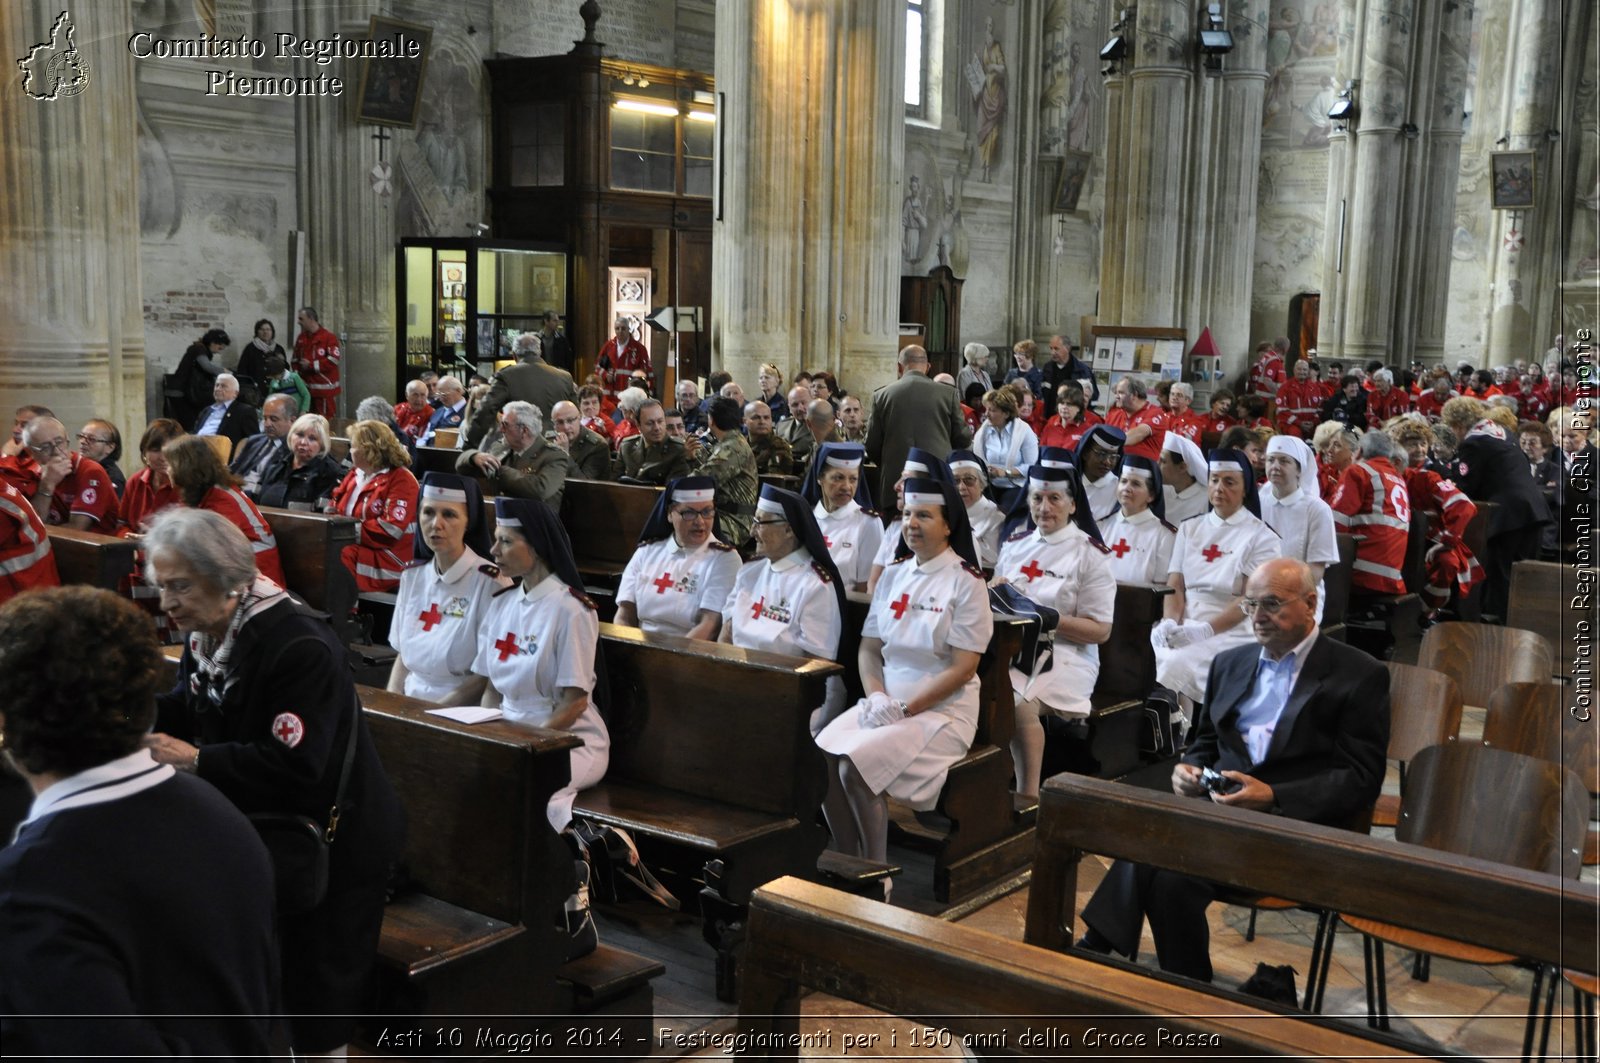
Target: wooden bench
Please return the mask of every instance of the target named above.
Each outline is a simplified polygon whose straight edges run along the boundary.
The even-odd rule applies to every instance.
[[[1355,543],[1353,537],[1342,533],[1335,536],[1340,561],[1326,567],[1323,580],[1324,590],[1323,613],[1320,627],[1323,634],[1342,642],[1346,640],[1346,623],[1352,591],[1353,566],[1355,558]]]
[[[1233,994],[1222,994],[1056,952],[788,878],[764,886],[752,899],[748,948],[739,1000],[738,1033],[756,1044],[762,1059],[797,1060],[800,1037],[831,1029],[825,1016],[800,1021],[800,990],[809,986],[916,1023],[915,1031],[897,1030],[897,1042],[913,1052],[923,1046],[964,1048],[971,1059],[1027,1054],[1061,1060],[1075,1054],[1097,1059],[1119,1053],[1154,1058],[1200,1054],[1221,1058],[1272,1055],[1319,1059],[1414,1058],[1411,1050],[1380,1034],[1346,1029]],[[857,1042],[835,1037],[822,1051],[835,1058],[896,1054],[882,1032],[853,1026]]]
[[[567,751],[580,741],[569,733],[517,727],[503,721],[469,726],[426,714],[427,703],[364,686],[359,691],[375,746],[406,811],[407,833],[403,859],[410,887],[386,907],[379,952],[380,1015],[388,1017],[441,1016],[554,1016],[605,1008],[609,1014],[651,1015],[649,979],[663,972],[660,964],[604,944],[592,955],[567,963],[562,908],[575,883],[573,854],[550,825],[545,811],[548,798],[570,779]]]
[[[328,614],[342,641],[349,645],[355,633],[349,616],[358,598],[354,576],[340,558],[343,549],[357,541],[359,523],[350,517],[262,506],[258,508],[275,537],[288,588],[310,606]]]
[[[1078,863],[1087,852],[1161,867],[1247,890],[1295,899],[1307,905],[1379,920],[1457,940],[1470,927],[1472,943],[1538,961],[1586,970],[1594,965],[1600,919],[1591,884],[1356,833],[1079,776],[1057,776],[1043,786],[1025,936],[1027,942],[1059,951],[1072,945]]]
[[[638,539],[664,489],[657,487],[575,479],[568,479],[563,493],[560,517],[571,541],[580,572],[586,578],[595,577],[615,579],[620,576],[635,551]]]
[[[1580,664],[1585,665],[1587,674],[1593,676],[1594,656],[1591,630],[1587,638],[1580,624],[1593,624],[1600,583],[1600,569],[1529,560],[1513,564],[1506,626],[1535,631],[1545,638],[1554,650],[1557,661],[1555,678],[1570,682],[1578,675]]]
[[[808,730],[811,712],[824,702],[826,679],[841,672],[833,662],[757,652],[719,643],[647,634],[641,630],[602,624],[600,641],[611,692],[607,718],[612,745],[605,780],[577,795],[573,814],[631,832],[650,866],[662,868],[682,896],[698,878],[706,938],[717,950],[718,987],[731,1000],[735,949],[742,936],[744,907],[756,886],[786,874],[813,876],[827,837],[819,814],[827,786],[825,759]]]
[[[64,584],[82,584],[121,593],[125,581],[134,570],[134,559],[138,546],[138,541],[76,529],[63,525],[53,525],[46,528],[60,580]]]
[[[411,470],[419,481],[428,472],[454,473],[456,460],[461,454],[460,450],[435,446],[419,446],[412,451],[413,461]]]
[[[951,768],[934,810],[916,815],[921,829],[913,833],[892,822],[891,831],[900,831],[899,840],[930,849],[934,857],[934,895],[941,902],[958,901],[1025,867],[1030,847],[1031,802],[1018,804],[1013,795],[1014,769],[1009,747],[1014,728],[1014,698],[1009,675],[1010,662],[1021,646],[1025,624],[996,613],[994,638],[979,662],[980,704],[978,724],[969,752]],[[839,660],[845,669],[846,703],[852,705],[863,696],[858,660],[861,632],[870,609],[870,598],[861,592],[848,592]]]

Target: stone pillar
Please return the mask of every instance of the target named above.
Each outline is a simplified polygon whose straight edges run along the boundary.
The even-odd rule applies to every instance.
[[[1456,177],[1459,164],[1470,5],[1460,2],[1440,6],[1408,0],[1350,0],[1342,7],[1338,80],[1358,79],[1358,117],[1347,131],[1330,133],[1329,185],[1319,348],[1354,364],[1374,359],[1406,365],[1414,356],[1436,360],[1442,352],[1448,286]]]
[[[1517,358],[1540,358],[1561,327],[1552,314],[1555,291],[1561,280],[1560,224],[1563,152],[1560,143],[1548,140],[1547,131],[1560,129],[1557,107],[1562,89],[1560,68],[1562,32],[1577,29],[1564,24],[1562,5],[1554,0],[1511,0],[1507,29],[1511,37],[1503,54],[1502,93],[1497,105],[1480,108],[1508,137],[1507,150],[1535,152],[1535,203],[1528,211],[1496,211],[1492,231],[1490,282],[1493,291],[1485,362],[1489,365],[1507,364]],[[1484,196],[1488,198],[1493,182],[1485,182]]]
[[[43,0],[0,5],[0,53],[13,63],[37,46],[26,91],[15,67],[0,83],[0,277],[0,410],[8,419],[14,406],[33,401],[52,407],[72,434],[91,416],[109,417],[134,442],[145,424],[145,370],[139,252],[136,128],[132,60],[124,44],[132,31],[128,5],[100,5],[80,14],[69,37],[65,25],[51,38],[62,5]]]
[[[714,232],[712,322],[713,364],[749,382],[762,362],[775,362],[789,379],[798,368],[828,367],[863,394],[895,377],[903,158],[904,13],[901,5],[840,0],[728,0],[718,5],[715,72],[723,122],[720,194]]]
[[[360,60],[337,61],[325,68],[303,59],[295,64],[298,77],[326,73],[344,79],[344,95],[338,98],[296,97],[296,153],[298,160],[299,229],[306,234],[306,273],[301,298],[318,311],[323,325],[339,336],[343,347],[341,408],[349,416],[361,398],[373,394],[389,396],[395,391],[395,234],[392,197],[373,192],[369,171],[379,160],[379,146],[373,135],[377,128],[355,123],[353,97],[359,88]],[[375,0],[298,0],[293,27],[302,38],[330,38],[336,33],[360,39],[367,35],[370,15],[383,12]],[[395,163],[395,143],[390,141],[389,162]],[[285,347],[290,349],[293,336],[285,336]]]
[[[1105,78],[1106,126],[1105,167],[1105,189],[1100,263],[1098,321],[1105,324],[1119,324],[1123,319],[1124,270],[1131,202],[1123,194],[1132,146],[1125,115],[1128,92],[1128,77],[1124,72]]]

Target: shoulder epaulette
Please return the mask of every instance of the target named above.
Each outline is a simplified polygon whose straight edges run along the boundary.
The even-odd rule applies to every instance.
[[[491,594],[491,599],[496,598],[503,594],[518,588],[521,583],[521,579],[513,579],[509,585],[498,589]]]
[[[580,602],[592,611],[597,611],[596,603],[586,594],[582,590],[568,586],[569,593]]]
[[[833,580],[831,576],[823,565],[816,561],[810,563],[813,570],[824,584],[831,584]]]
[[[734,547],[720,540],[713,538],[707,544],[710,549],[723,552],[736,550]]]
[[[882,516],[880,512],[872,508],[862,507],[861,512],[867,515],[880,520]]]
[[[409,562],[405,563],[402,567],[407,570],[419,567],[430,563],[433,558],[414,558]]]
[[[477,567],[478,572],[493,579],[500,577],[500,570],[499,566],[493,563],[486,563]]]
[[[1092,538],[1088,538],[1089,543],[1103,554],[1109,555],[1113,551],[1102,542]]]
[[[1032,534],[1033,529],[1023,527],[1008,537],[1006,542],[1015,542],[1027,537]]]
[[[909,553],[903,556],[894,558],[890,563],[891,566],[900,564],[915,557],[915,555]]]
[[[1176,526],[1168,522],[1163,518],[1157,518],[1160,525],[1170,532],[1175,534],[1177,530]]]
[[[962,561],[962,568],[967,572],[980,580],[986,580],[986,577],[980,568],[970,562]]]

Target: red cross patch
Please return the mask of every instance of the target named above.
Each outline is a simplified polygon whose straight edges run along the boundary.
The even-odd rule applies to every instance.
[[[1131,545],[1127,543],[1125,538],[1118,541],[1110,550],[1115,553],[1119,560],[1125,556],[1131,549]]]
[[[305,736],[305,730],[303,720],[297,714],[285,712],[275,717],[271,726],[271,734],[290,749],[298,746]]]
[[[93,486],[84,488],[80,495],[80,500],[83,505],[93,505],[97,499],[97,493]]]
[[[390,516],[394,522],[402,522],[406,520],[408,507],[406,499],[396,499],[389,505]]]

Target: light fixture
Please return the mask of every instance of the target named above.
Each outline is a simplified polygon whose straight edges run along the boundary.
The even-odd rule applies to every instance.
[[[1411,122],[1406,122],[1400,128],[1400,133],[1407,139],[1416,140],[1420,134],[1419,126]]]
[[[1099,51],[1099,56],[1103,63],[1102,76],[1108,76],[1120,72],[1119,62],[1129,54],[1129,41],[1124,31],[1131,32],[1137,7],[1122,9],[1117,20],[1112,27],[1112,35]]]
[[[1212,3],[1207,6],[1204,17],[1206,23],[1199,32],[1199,46],[1205,69],[1210,72],[1220,72],[1222,68],[1222,58],[1233,50],[1234,45],[1231,33],[1223,27],[1221,3]]]
[[[1346,81],[1346,87],[1338,92],[1337,98],[1327,111],[1327,117],[1335,124],[1335,128],[1342,131],[1353,125],[1359,116],[1357,98],[1358,80]]]
[[[688,120],[707,123],[713,123],[717,120],[715,113],[707,110],[691,108],[688,112],[686,116]]]
[[[617,99],[613,105],[614,109],[663,116],[676,116],[679,112],[675,106],[647,101],[631,99]]]

